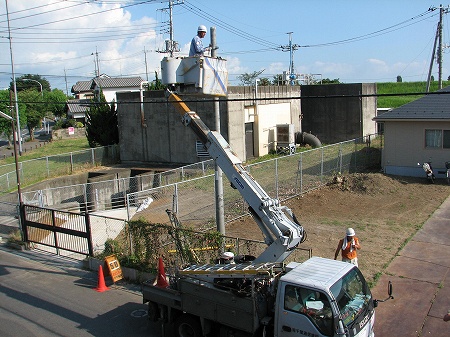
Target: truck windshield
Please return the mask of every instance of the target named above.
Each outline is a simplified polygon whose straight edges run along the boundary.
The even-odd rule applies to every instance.
[[[347,326],[351,325],[357,318],[362,313],[366,312],[371,299],[371,292],[364,278],[359,270],[357,268],[353,269],[331,287],[331,291],[335,298],[344,324]]]

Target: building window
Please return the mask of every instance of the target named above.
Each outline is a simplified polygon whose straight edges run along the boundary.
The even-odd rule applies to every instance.
[[[425,130],[425,147],[428,148],[450,148],[450,130],[449,130],[427,129],[429,130]]]
[[[425,147],[428,148],[441,148],[442,144],[442,130],[425,130]]]

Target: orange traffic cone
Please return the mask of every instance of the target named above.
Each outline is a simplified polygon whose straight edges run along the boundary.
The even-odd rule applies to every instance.
[[[96,288],[94,288],[95,290],[99,292],[103,292],[108,290],[110,289],[106,286],[103,272],[103,268],[101,264],[99,267],[98,274],[98,283]]]
[[[158,269],[158,273],[156,283],[155,285],[158,287],[165,288],[169,287],[169,283],[168,283],[164,268],[164,264],[163,263],[162,258],[159,258]]]

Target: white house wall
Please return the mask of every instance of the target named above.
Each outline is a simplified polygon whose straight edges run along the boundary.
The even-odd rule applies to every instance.
[[[384,140],[385,144],[382,156],[382,165],[386,174],[423,177],[424,173],[419,163],[431,161],[435,174],[445,169],[445,161],[450,160],[450,149],[429,149],[425,148],[425,129],[435,129],[450,130],[450,122],[444,122],[440,121],[432,122],[426,122],[422,121],[412,122],[403,121],[399,122],[384,122]]]
[[[255,120],[255,128],[258,139],[255,143],[257,146],[257,156],[262,156],[268,154],[270,150],[275,149],[276,131],[276,124],[291,124],[291,109],[290,103],[280,103],[276,104],[257,105],[257,114]]]

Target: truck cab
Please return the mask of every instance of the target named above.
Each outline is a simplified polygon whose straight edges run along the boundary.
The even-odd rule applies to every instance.
[[[287,273],[280,278],[277,293],[277,302],[274,320],[274,335],[278,337],[296,336],[325,336],[374,337],[373,327],[375,318],[374,311],[374,304],[370,290],[364,278],[358,268],[351,264],[339,261],[331,260],[318,257],[314,257],[303,263],[291,263],[286,266]]]

